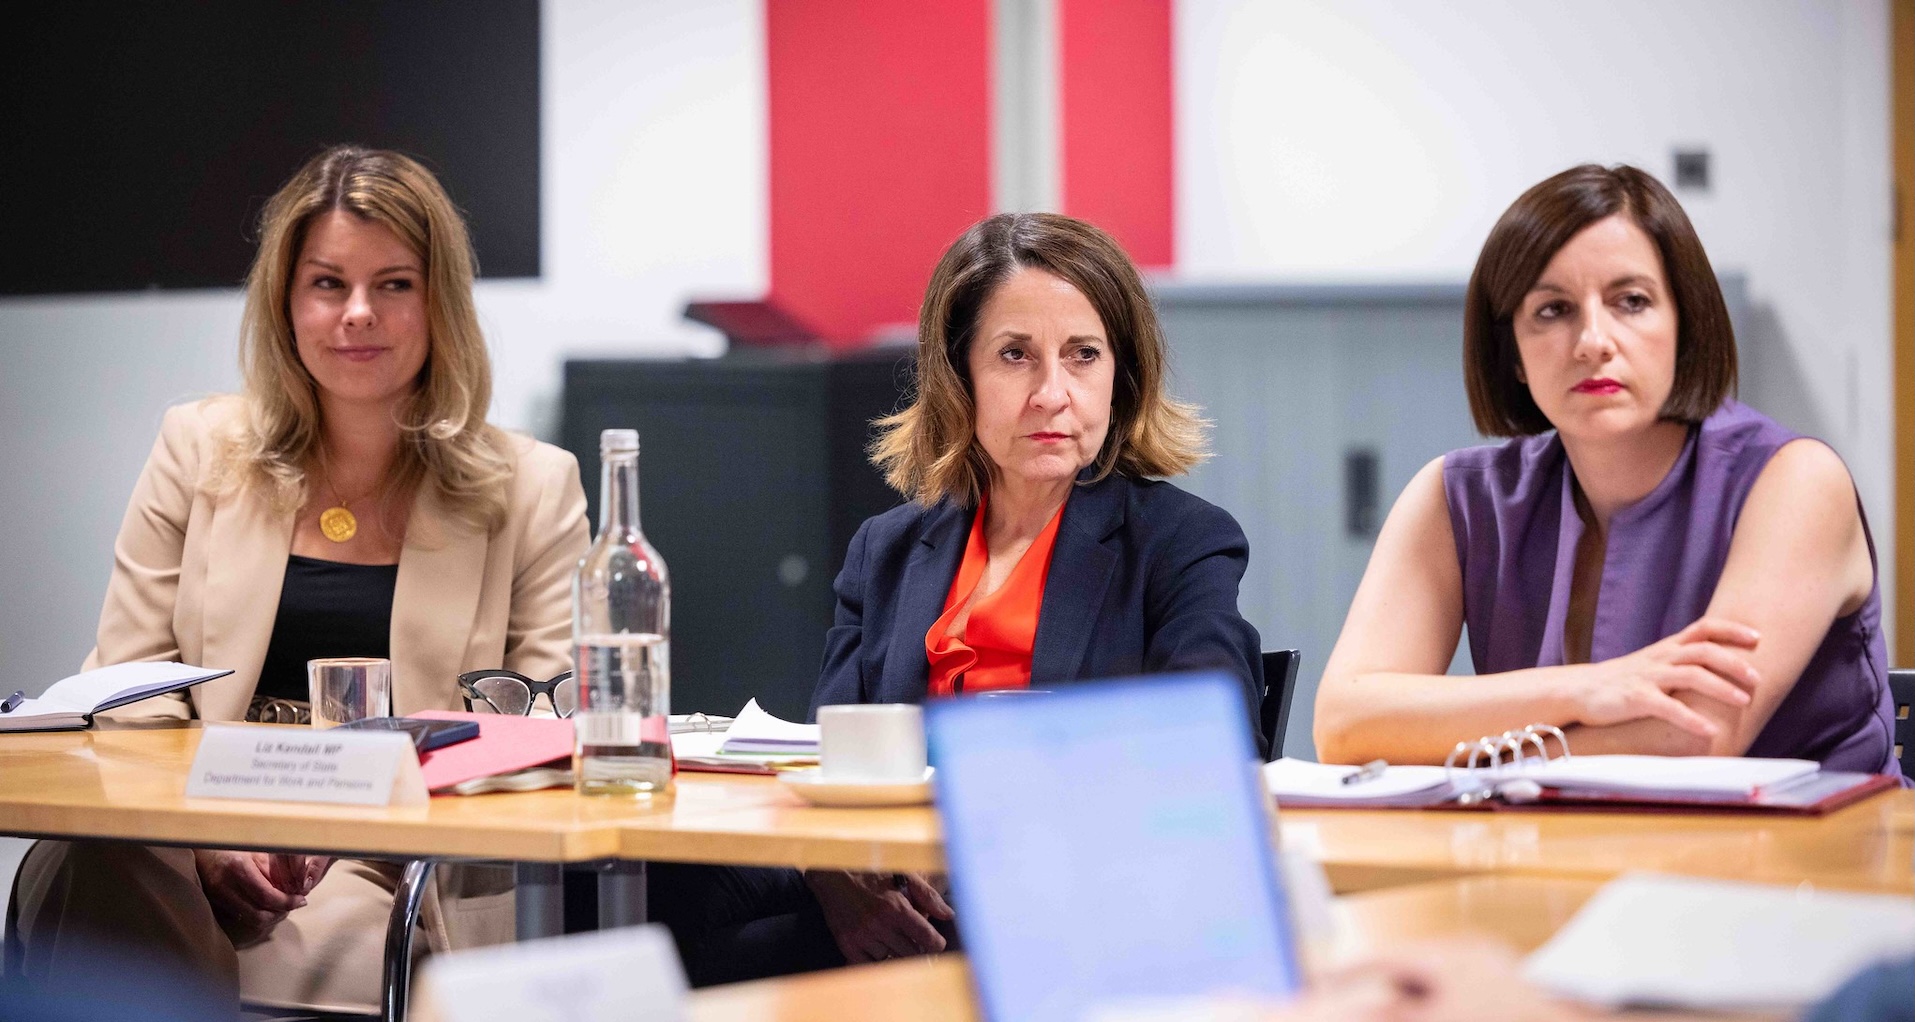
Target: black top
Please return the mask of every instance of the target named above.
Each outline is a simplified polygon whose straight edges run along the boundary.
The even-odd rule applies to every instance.
[[[304,701],[309,698],[306,664],[308,660],[333,657],[389,657],[391,617],[398,565],[360,565],[289,555],[273,630],[255,695]]]

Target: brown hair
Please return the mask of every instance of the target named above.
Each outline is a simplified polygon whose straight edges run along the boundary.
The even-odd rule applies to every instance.
[[[871,446],[871,457],[894,489],[928,507],[946,496],[969,508],[988,487],[994,468],[975,436],[974,398],[967,357],[983,306],[998,287],[1021,268],[1044,270],[1072,284],[1092,305],[1103,323],[1116,365],[1110,429],[1095,462],[1095,482],[1115,472],[1132,477],[1176,475],[1205,459],[1204,423],[1195,407],[1165,394],[1166,347],[1155,311],[1136,268],[1114,239],[1090,223],[1046,212],[989,216],[964,232],[943,255],[932,275],[920,313],[914,396],[908,408],[875,422],[881,432]]]
[[[1553,429],[1519,377],[1520,362],[1511,321],[1551,259],[1574,236],[1594,222],[1624,213],[1655,242],[1677,311],[1678,334],[1674,383],[1660,415],[1668,419],[1699,423],[1736,392],[1737,362],[1733,330],[1720,288],[1701,241],[1677,200],[1652,176],[1636,167],[1586,164],[1558,173],[1523,192],[1491,230],[1470,279],[1466,296],[1463,353],[1466,387],[1477,430],[1488,436],[1524,436]]]
[[[339,145],[312,158],[267,202],[261,217],[259,250],[248,277],[241,346],[247,414],[214,481],[217,486],[262,484],[280,508],[296,507],[305,500],[306,467],[318,450],[321,414],[315,381],[298,356],[288,302],[294,266],[313,221],[336,210],[389,227],[423,262],[429,352],[414,393],[399,413],[402,440],[398,463],[381,492],[389,497],[428,478],[458,516],[482,527],[495,524],[505,512],[505,483],[513,469],[507,439],[485,420],[491,395],[489,358],[472,299],[475,259],[464,221],[436,178],[416,161],[394,152]]]

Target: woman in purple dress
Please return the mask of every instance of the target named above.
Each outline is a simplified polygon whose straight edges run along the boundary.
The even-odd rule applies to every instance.
[[[1480,431],[1508,442],[1453,452],[1422,468],[1400,496],[1381,533],[1318,692],[1314,736],[1325,762],[1442,762],[1456,742],[1540,722],[1564,727],[1576,752],[1805,757],[1832,769],[1895,773],[1874,550],[1853,484],[1837,453],[1734,401],[1737,356],[1727,310],[1701,242],[1674,196],[1636,168],[1583,165],[1549,178],[1522,195],[1490,231],[1467,293],[1464,363],[1472,414]],[[1464,625],[1477,675],[1444,676]]]

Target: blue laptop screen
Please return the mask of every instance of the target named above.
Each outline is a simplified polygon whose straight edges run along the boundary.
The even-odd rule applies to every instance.
[[[1292,994],[1300,983],[1240,686],[1227,676],[1204,674],[1079,685],[1043,697],[941,700],[928,706],[928,729],[958,921],[986,1017],[995,1022],[1075,1019],[1101,1004],[1232,992],[1273,997]]]

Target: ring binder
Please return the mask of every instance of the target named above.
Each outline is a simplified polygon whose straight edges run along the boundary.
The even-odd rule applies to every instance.
[[[1544,736],[1552,736],[1557,740],[1561,760],[1568,760],[1572,755],[1564,732],[1558,727],[1547,724],[1530,724],[1519,730],[1504,731],[1500,736],[1484,736],[1473,742],[1458,742],[1444,762],[1445,778],[1457,793],[1456,800],[1460,805],[1471,805],[1495,797],[1506,774],[1519,769],[1530,763],[1546,764],[1552,761]],[[1468,756],[1463,766],[1461,780],[1457,777],[1459,757]],[[1536,756],[1528,756],[1526,750],[1533,744],[1536,750]],[[1483,757],[1484,765],[1479,767],[1478,758]],[[1509,756],[1507,764],[1502,761],[1505,753]]]
[[[1573,756],[1563,728],[1540,723],[1456,744],[1442,765],[1393,765],[1360,785],[1343,781],[1360,768],[1283,758],[1262,768],[1271,791],[1284,807],[1413,808],[1514,808],[1535,805],[1646,809],[1765,811],[1812,814],[1825,812],[1899,783],[1896,776],[1822,771],[1816,761],[1751,757],[1672,757],[1630,754]]]
[[[669,722],[670,734],[703,733],[715,733],[727,731],[733,722],[733,717],[694,712],[686,715],[674,715]]]

